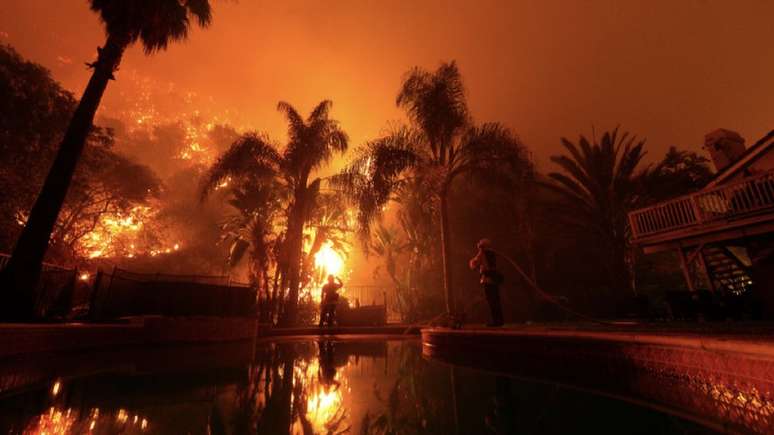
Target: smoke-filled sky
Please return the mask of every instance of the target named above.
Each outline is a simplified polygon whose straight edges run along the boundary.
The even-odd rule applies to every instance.
[[[699,150],[705,132],[721,126],[739,131],[750,144],[774,127],[774,35],[771,31],[774,3],[766,0],[586,0],[447,0],[305,1],[213,0],[214,22],[208,30],[194,29],[188,41],[148,58],[139,47],[131,47],[105,97],[102,114],[112,116],[125,113],[143,91],[159,117],[174,117],[179,108],[163,99],[188,95],[186,110],[202,110],[241,128],[256,128],[281,139],[284,135],[284,121],[275,109],[278,100],[287,100],[306,113],[321,99],[333,99],[335,114],[356,144],[378,135],[390,121],[402,118],[393,101],[403,73],[414,65],[434,69],[441,60],[457,59],[465,79],[472,112],[477,121],[499,120],[511,127],[528,145],[543,168],[550,168],[547,157],[560,151],[559,136],[575,137],[580,133],[620,126],[648,140],[651,160],[661,156],[670,144]],[[24,56],[47,66],[64,86],[79,93],[89,78],[84,62],[93,60],[96,47],[104,42],[101,25],[84,0],[3,0],[0,4],[0,42],[11,44]]]

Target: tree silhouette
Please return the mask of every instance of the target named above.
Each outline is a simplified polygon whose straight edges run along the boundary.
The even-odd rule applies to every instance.
[[[139,40],[148,54],[164,49],[172,42],[186,39],[193,18],[204,28],[212,21],[209,0],[90,0],[90,8],[99,15],[106,29],[107,37],[105,45],[98,49],[98,59],[89,65],[93,72],[81,99],[74,113],[42,189],[31,211],[27,222],[2,277],[3,288],[10,291],[10,303],[4,304],[8,312],[5,316],[21,319],[32,317],[33,295],[48,242],[93,122],[94,116],[106,87],[120,63],[124,50]]]
[[[337,121],[329,117],[332,102],[325,99],[314,108],[305,121],[289,103],[280,102],[277,109],[287,117],[289,142],[281,153],[266,137],[252,133],[245,135],[236,141],[232,146],[212,167],[203,187],[202,195],[206,196],[212,189],[228,177],[246,177],[256,183],[269,182],[263,177],[270,177],[282,191],[287,202],[285,238],[278,265],[283,281],[282,287],[288,290],[283,323],[293,325],[296,321],[298,297],[301,281],[301,275],[304,226],[312,217],[320,190],[321,178],[312,178],[313,172],[321,167],[336,154],[346,151],[349,139]]]
[[[380,215],[384,205],[393,198],[393,194],[413,182],[427,188],[436,204],[440,222],[444,283],[447,313],[455,313],[453,285],[450,262],[449,192],[454,181],[463,175],[478,175],[512,177],[530,166],[523,147],[509,130],[498,123],[486,123],[479,126],[473,125],[469,118],[461,76],[455,62],[444,63],[433,73],[415,67],[406,75],[396,100],[397,105],[405,109],[412,123],[410,127],[402,127],[385,136],[367,143],[359,149],[353,161],[335,180],[358,204],[360,226],[367,231],[374,218]]]
[[[563,172],[550,172],[549,177],[555,182],[547,185],[566,199],[566,205],[560,215],[565,222],[595,235],[600,242],[597,247],[604,254],[603,263],[608,270],[610,285],[614,288],[625,288],[630,286],[627,262],[628,232],[626,216],[639,199],[639,186],[645,172],[635,173],[637,167],[644,155],[644,141],[625,133],[620,136],[616,130],[604,133],[600,141],[590,140],[581,135],[577,145],[562,137],[562,143],[569,155],[554,156],[550,159],[559,166]]]

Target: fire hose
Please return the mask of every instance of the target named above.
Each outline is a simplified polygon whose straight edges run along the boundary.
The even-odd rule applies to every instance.
[[[557,307],[567,313],[584,320],[599,324],[610,326],[614,326],[618,323],[597,319],[579,312],[561,303],[557,298],[541,289],[534,280],[529,277],[519,265],[519,264],[508,256],[495,250],[489,249],[496,254],[505,259],[517,272],[524,280],[535,294],[543,300]],[[462,325],[462,319],[455,315],[448,313],[441,313],[439,315],[427,320],[413,324],[408,326],[404,333],[406,333],[418,327],[425,325],[432,324],[445,317],[448,317],[450,326],[454,329],[459,329]],[[463,312],[472,307],[475,304],[469,304]]]

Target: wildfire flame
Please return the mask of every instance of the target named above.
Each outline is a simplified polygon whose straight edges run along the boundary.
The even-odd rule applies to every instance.
[[[321,271],[323,276],[332,275],[337,276],[342,272],[344,265],[344,260],[340,254],[334,250],[331,243],[327,242],[319,251],[315,256],[315,267]]]
[[[142,240],[145,223],[154,219],[156,213],[151,207],[143,206],[136,206],[126,215],[114,214],[103,216],[95,228],[82,239],[79,244],[79,250],[84,256],[92,259],[102,257],[123,257],[132,258],[136,256],[147,255],[154,256],[178,251],[181,247],[181,242],[170,242],[161,246],[156,245],[150,246]]]

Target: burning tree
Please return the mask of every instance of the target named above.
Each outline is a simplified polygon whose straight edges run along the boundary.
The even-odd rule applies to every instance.
[[[321,178],[312,178],[313,172],[320,168],[332,158],[334,154],[344,152],[348,144],[347,136],[336,121],[328,117],[332,103],[326,100],[317,105],[305,121],[289,103],[279,102],[278,109],[287,117],[289,142],[282,150],[265,135],[250,133],[243,135],[214,164],[205,178],[202,190],[202,198],[206,198],[216,188],[229,186],[232,182],[237,187],[231,192],[235,199],[240,195],[254,196],[262,201],[265,209],[281,205],[280,224],[275,223],[276,212],[260,216],[259,231],[252,230],[249,238],[237,237],[241,251],[251,246],[254,260],[274,261],[273,300],[287,299],[283,314],[283,323],[294,324],[296,320],[298,299],[304,276],[304,263],[309,264],[312,257],[304,259],[304,230],[315,216],[316,207],[320,201]],[[315,243],[321,247],[326,240],[330,240],[330,226],[321,224],[328,219],[320,221],[318,234],[326,236]],[[276,234],[270,245],[262,241],[269,234]],[[252,217],[247,219],[244,215],[241,222],[251,222]],[[263,256],[272,251],[273,256]],[[265,275],[262,282],[269,282]],[[264,263],[259,267],[266,270]]]
[[[72,95],[51,78],[48,71],[36,64],[24,61],[11,47],[0,47],[0,88],[3,96],[0,120],[0,189],[5,193],[0,200],[0,251],[9,252],[28,218],[28,212],[42,184],[45,172],[51,165],[67,123],[75,108],[76,102]],[[106,254],[116,251],[119,233],[124,236],[141,224],[161,190],[161,184],[152,170],[115,151],[113,129],[94,126],[88,135],[82,159],[79,163],[52,235],[47,260],[59,264],[75,264],[99,252]],[[135,240],[126,240],[129,245]]]
[[[53,164],[14,250],[13,255],[2,275],[3,287],[13,291],[12,302],[6,305],[7,317],[26,319],[32,315],[34,297],[32,293],[38,278],[42,262],[49,240],[92,126],[94,117],[108,83],[119,66],[123,53],[132,43],[140,41],[148,54],[163,49],[171,42],[186,39],[193,18],[202,27],[208,26],[212,17],[209,0],[161,0],[152,2],[136,0],[90,0],[91,9],[99,14],[106,28],[107,40],[104,46],[98,49],[98,59],[89,65],[94,71],[66,131]]]

